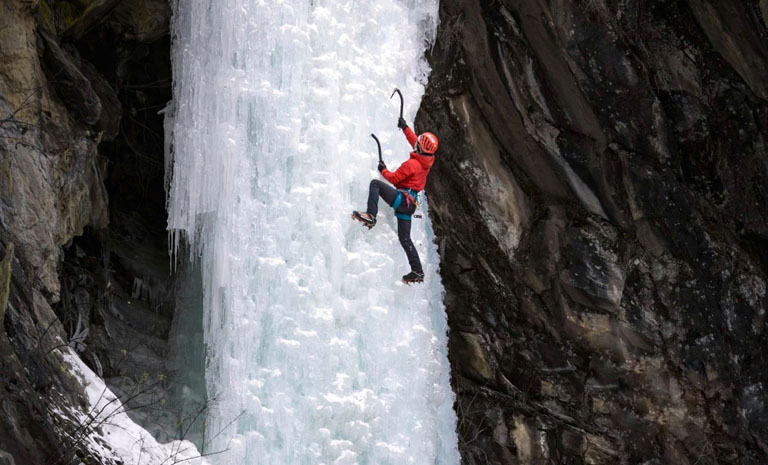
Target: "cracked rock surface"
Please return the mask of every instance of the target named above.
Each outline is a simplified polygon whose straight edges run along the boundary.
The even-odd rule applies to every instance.
[[[427,187],[430,211],[440,245],[446,308],[451,329],[449,343],[463,463],[469,464],[665,464],[766,463],[768,459],[768,385],[766,324],[768,263],[768,104],[765,86],[768,58],[765,2],[586,0],[569,2],[533,0],[441,0],[438,40],[428,56],[434,70],[415,126],[439,135],[440,149]]]

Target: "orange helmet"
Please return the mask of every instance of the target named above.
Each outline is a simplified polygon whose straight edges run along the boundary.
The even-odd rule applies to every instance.
[[[427,132],[420,135],[418,139],[418,143],[421,148],[422,152],[428,154],[433,154],[437,151],[438,147],[438,140],[436,136],[429,132]]]

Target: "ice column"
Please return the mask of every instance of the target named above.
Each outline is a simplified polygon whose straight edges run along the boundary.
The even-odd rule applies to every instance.
[[[183,242],[203,268],[207,388],[213,407],[206,422],[206,452],[227,451],[210,457],[213,462],[232,464],[457,464],[456,425],[446,352],[446,325],[437,255],[424,204],[424,220],[414,220],[412,235],[425,265],[425,284],[409,287],[398,281],[410,269],[397,240],[393,212],[382,202],[378,225],[370,232],[348,218],[353,208],[364,209],[369,180],[376,177],[376,145],[368,135],[375,131],[385,149],[384,159],[393,170],[408,157],[409,146],[396,127],[399,102],[389,95],[398,86],[406,97],[406,118],[411,122],[423,93],[429,69],[423,56],[435,33],[438,7],[436,0],[271,1],[255,0],[180,0],[174,5],[173,36],[174,100],[166,114],[169,229],[176,247]]]

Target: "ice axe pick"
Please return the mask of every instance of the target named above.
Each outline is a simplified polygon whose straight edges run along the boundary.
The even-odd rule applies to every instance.
[[[395,93],[399,94],[400,100],[400,118],[404,117],[403,116],[404,100],[402,94],[398,88],[395,88],[390,98],[394,97]]]
[[[374,135],[376,134],[371,134],[371,137],[376,141],[378,148],[379,162],[383,162],[382,158],[382,154],[381,145],[378,138]]]

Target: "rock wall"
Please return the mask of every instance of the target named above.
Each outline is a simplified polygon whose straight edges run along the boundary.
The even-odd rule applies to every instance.
[[[170,8],[164,0],[127,2],[106,1],[29,0],[0,3],[0,322],[4,323],[0,336],[0,459],[8,452],[18,464],[103,463],[82,441],[89,430],[80,419],[54,413],[87,408],[83,389],[60,354],[64,347],[73,348],[128,406],[130,415],[164,443],[189,430],[189,423],[170,403],[169,392],[180,389],[166,363],[169,353],[168,339],[174,314],[176,285],[170,273],[165,234],[162,109],[170,99],[171,84],[168,27]]]
[[[415,124],[417,129],[434,131],[440,138],[438,157],[427,187],[432,218],[439,241],[450,331],[449,344],[463,461],[467,464],[658,464],[768,463],[768,385],[766,324],[768,264],[768,93],[768,34],[765,2],[597,0],[465,0],[441,0],[441,28],[429,58],[433,67],[428,90]]]
[[[0,6],[0,53],[3,61],[0,72],[0,256],[5,256],[7,271],[3,326],[4,330],[0,336],[0,370],[3,375],[0,423],[0,448],[11,454],[18,463],[49,463],[58,457],[59,433],[75,425],[60,425],[51,413],[51,405],[81,405],[83,390],[68,374],[54,347],[68,339],[52,308],[60,299],[59,268],[61,248],[88,226],[103,228],[107,223],[106,196],[97,149],[99,135],[85,120],[95,123],[100,112],[100,103],[69,55],[46,37],[37,35],[37,1],[2,2]],[[60,100],[51,84],[52,79],[62,86],[68,83],[78,88],[84,101]]]

